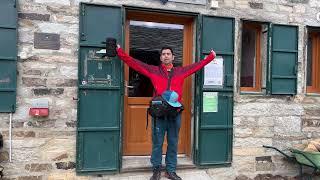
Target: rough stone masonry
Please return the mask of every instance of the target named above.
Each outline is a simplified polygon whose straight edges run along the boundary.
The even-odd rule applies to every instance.
[[[312,138],[320,138],[320,96],[306,95],[306,25],[320,27],[320,22],[316,20],[316,15],[320,10],[320,0],[218,0],[219,8],[210,9],[210,2],[200,3],[192,3],[192,1],[170,1],[164,5],[159,1],[141,0],[18,0],[18,70],[17,93],[17,111],[13,115],[13,136],[12,163],[8,162],[9,158],[8,140],[9,114],[0,113],[0,131],[4,134],[5,142],[5,148],[0,151],[0,162],[5,168],[5,179],[31,180],[52,179],[94,179],[98,176],[76,176],[75,170],[76,130],[76,119],[77,110],[76,103],[73,99],[77,94],[79,3],[84,2],[117,5],[137,5],[142,7],[199,12],[210,15],[234,17],[236,21],[235,26],[235,83],[233,163],[231,167],[206,169],[206,173],[213,179],[290,179],[297,175],[297,167],[283,159],[278,153],[263,149],[261,145],[271,145],[284,149]],[[239,73],[241,45],[240,36],[241,32],[240,23],[241,18],[284,24],[293,24],[299,26],[298,78],[298,93],[295,97],[287,96],[270,96],[239,94]],[[32,101],[36,98],[45,98],[49,100],[50,108],[50,114],[48,118],[32,118],[27,114]],[[45,37],[51,41],[44,43]],[[106,175],[104,179],[113,178]]]

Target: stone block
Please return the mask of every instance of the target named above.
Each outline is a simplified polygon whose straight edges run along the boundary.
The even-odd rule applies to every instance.
[[[68,158],[68,154],[67,153],[63,153],[65,154],[62,154],[52,159],[54,161],[60,161],[64,159],[67,159]]]
[[[50,19],[50,14],[45,14],[29,13],[18,13],[18,17],[22,19],[36,20],[41,21],[49,21]]]
[[[13,133],[13,137],[22,138],[30,138],[35,137],[35,132],[33,131],[14,131]]]
[[[272,127],[257,127],[253,129],[252,134],[253,137],[264,137],[266,138],[275,136],[274,135],[274,128]]]
[[[300,134],[301,132],[301,127],[302,121],[301,117],[297,116],[290,116],[286,117],[277,117],[274,121],[275,124],[274,129],[275,134],[282,135],[292,135],[293,133],[297,134]]]
[[[295,5],[293,8],[294,12],[297,13],[301,13],[301,14],[305,13],[306,9],[304,5]]]
[[[77,76],[78,70],[78,68],[76,64],[73,66],[62,66],[59,71],[60,71],[61,76],[68,78],[73,78],[74,80]]]
[[[71,169],[75,169],[76,165],[74,162],[57,162],[56,164],[55,162],[57,169],[62,169],[66,170]]]
[[[235,137],[248,137],[252,135],[253,133],[252,128],[238,127],[236,128],[235,129]]]
[[[246,176],[241,174],[242,175],[238,175],[235,179],[236,180],[252,180],[252,179]]]
[[[51,33],[60,34],[64,34],[68,32],[69,26],[66,24],[55,23],[47,22],[40,22],[42,23],[38,23],[37,25],[39,29],[39,32]]]
[[[45,87],[46,85],[46,83],[47,79],[37,78],[26,77],[22,77],[22,82],[24,86],[29,87]]]
[[[254,157],[243,157],[235,156],[233,159],[233,164],[232,166],[237,168],[237,171],[240,172],[244,172],[248,173],[256,171],[255,170],[255,162]]]
[[[294,12],[293,11],[293,7],[292,6],[278,5],[279,11],[290,13]]]
[[[0,162],[7,162],[9,159],[9,153],[6,151],[1,151],[0,154]]]
[[[228,180],[235,179],[237,173],[235,168],[233,167],[223,167],[219,168],[211,168],[207,170],[207,174],[208,174],[212,177],[214,177],[214,179],[224,180]]]
[[[17,177],[17,180],[41,180],[44,178],[41,176],[21,176]]]
[[[23,69],[23,74],[26,75],[32,75],[41,76],[41,71],[40,70],[32,69]]]
[[[41,118],[42,117],[33,117],[31,121],[26,122],[24,125],[24,127],[28,127],[41,128],[51,128],[55,127],[55,124],[56,120],[54,119],[49,119],[45,117]],[[50,117],[50,112],[49,115]]]
[[[76,24],[80,21],[79,20],[77,16],[72,16],[57,14],[53,14],[52,17],[52,21],[54,22],[61,23]]]
[[[262,145],[272,145],[272,138],[258,138],[249,137],[245,138],[234,138],[235,144],[234,142],[234,147],[262,147]]]
[[[258,156],[260,157],[256,157],[256,161],[259,162],[272,162],[271,156]]]
[[[66,154],[69,158],[73,158],[75,153],[76,144],[75,143],[75,138],[73,139],[69,139],[65,138],[67,139],[52,139],[45,144],[45,145],[40,148],[40,155],[43,161],[50,161],[64,154]]]
[[[52,173],[48,174],[48,176],[47,180],[89,180],[89,177],[83,176],[77,176],[75,172],[61,172],[57,173]],[[91,180],[93,176],[91,176],[90,178]]]
[[[26,164],[25,166],[25,169],[30,172],[36,172],[49,171],[53,168],[51,164],[45,164],[34,163],[30,164]]]
[[[242,148],[238,148],[234,147],[233,150],[233,155],[236,156],[261,156],[265,154],[265,149],[264,151],[263,147],[251,148],[244,147]]]
[[[263,9],[263,3],[253,2],[249,2],[250,7],[253,9]]]
[[[303,122],[303,127],[315,127],[320,128],[320,117],[317,119],[305,119],[304,117]]]
[[[39,96],[49,95],[58,96],[62,94],[63,94],[64,90],[63,88],[35,88],[37,89],[33,89],[33,91],[34,95]]]
[[[274,171],[274,164],[271,162],[256,162],[256,171]]]
[[[274,126],[274,119],[277,117],[259,117],[257,121],[257,125],[260,127],[270,127]]]

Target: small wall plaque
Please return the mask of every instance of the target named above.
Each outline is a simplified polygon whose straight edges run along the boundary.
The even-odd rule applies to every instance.
[[[59,50],[60,48],[60,36],[59,34],[45,33],[34,33],[34,48],[39,49],[46,49]]]

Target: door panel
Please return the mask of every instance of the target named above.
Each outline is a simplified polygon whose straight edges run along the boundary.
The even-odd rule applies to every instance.
[[[77,162],[76,173],[99,173],[109,171],[119,171],[120,163],[120,124],[122,116],[121,111],[123,107],[122,74],[123,70],[121,62],[118,57],[108,58],[103,56],[104,54],[99,53],[105,46],[101,43],[108,37],[113,37],[117,39],[117,42],[122,42],[120,34],[122,33],[121,8],[108,6],[97,5],[81,3],[80,8],[80,38],[79,59],[78,86],[77,147],[77,154],[76,158]]]
[[[223,86],[204,85],[204,74],[203,70],[198,78],[199,80],[196,85],[197,89],[196,100],[196,113],[199,118],[199,122],[196,123],[197,127],[195,142],[196,142],[196,163],[200,166],[206,166],[222,164],[231,164],[232,153],[233,111],[233,85],[234,77],[233,79],[234,65],[234,19],[221,17],[207,16],[201,16],[199,17],[201,24],[202,30],[200,30],[201,58],[202,58],[209,54],[211,49],[215,50],[217,56],[221,56],[223,59],[223,63],[224,81]],[[204,94],[208,95],[208,91],[210,95],[211,103],[204,103]],[[208,112],[207,108],[212,106],[218,106]]]

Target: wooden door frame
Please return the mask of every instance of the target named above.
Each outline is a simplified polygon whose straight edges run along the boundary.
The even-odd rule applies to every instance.
[[[194,33],[193,29],[196,18],[191,16],[183,15],[178,15],[173,13],[163,12],[164,13],[158,12],[154,12],[139,10],[126,10],[126,14],[124,27],[125,35],[125,44],[124,48],[126,53],[129,54],[129,46],[130,42],[129,31],[129,21],[131,20],[142,21],[157,22],[161,23],[178,24],[184,25],[183,46],[183,57],[182,55],[183,62],[183,66],[193,63],[193,49]],[[191,156],[192,149],[191,144],[191,110],[192,88],[191,90],[192,85],[192,81],[191,77],[185,78],[183,89],[184,93],[182,97],[185,108],[185,119],[187,119],[186,126],[186,132],[185,130],[186,135],[185,144],[186,155]],[[129,82],[128,78],[129,72],[129,68],[125,63],[124,68],[124,81]],[[128,96],[124,96],[124,104],[128,104]],[[126,115],[127,109],[124,108],[124,119],[126,119],[127,113]]]

